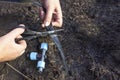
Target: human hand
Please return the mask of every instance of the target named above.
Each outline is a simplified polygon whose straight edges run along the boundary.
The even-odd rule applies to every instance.
[[[0,62],[11,60],[15,59],[23,54],[27,45],[26,46],[26,42],[23,40],[22,40],[17,43],[15,41],[16,38],[20,38],[23,37],[19,34],[21,34],[25,31],[24,30],[23,28],[17,28],[13,30],[7,34],[1,37],[0,38]],[[21,24],[21,25],[18,26],[25,26]]]
[[[58,0],[41,0],[43,1],[43,5],[46,10],[46,13],[44,12],[42,8],[40,8],[40,16],[42,20],[43,18],[43,22],[42,27],[49,26],[52,21],[52,25],[54,26],[61,27],[63,22],[62,15],[61,6],[60,5],[60,1]]]

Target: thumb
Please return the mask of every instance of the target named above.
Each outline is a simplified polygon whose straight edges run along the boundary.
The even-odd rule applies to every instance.
[[[15,37],[15,38],[24,32],[26,30],[23,28],[18,28],[14,29],[6,35],[9,35],[7,36]],[[18,25],[21,26],[25,27],[25,25]]]
[[[53,9],[54,8],[48,7],[47,10],[44,22],[44,26],[49,26],[52,19]]]

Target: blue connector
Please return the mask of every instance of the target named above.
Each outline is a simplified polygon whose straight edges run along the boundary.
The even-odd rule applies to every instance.
[[[42,72],[45,67],[45,63],[44,58],[45,60],[45,54],[48,49],[48,44],[46,43],[42,43],[40,49],[42,49],[42,55],[41,60],[38,61],[37,67],[39,68],[39,72]]]
[[[37,60],[37,57],[38,53],[36,52],[31,52],[30,55],[30,60]]]
[[[42,43],[40,49],[43,49],[47,51],[48,49],[48,44],[46,43]]]

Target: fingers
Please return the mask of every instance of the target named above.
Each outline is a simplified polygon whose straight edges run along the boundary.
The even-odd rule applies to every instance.
[[[24,51],[26,50],[22,50],[22,51],[14,54],[12,53],[14,56],[9,58],[8,60],[8,57],[6,61],[11,60],[13,60],[19,57],[26,52]]]
[[[2,57],[3,55],[2,60],[0,60],[1,61],[5,61],[12,60],[20,56],[24,53],[27,46],[26,42],[24,41],[26,40],[21,40],[20,42],[16,43],[15,40],[16,38],[20,38],[23,37],[19,34],[21,34],[25,31],[24,30],[23,28],[17,28],[13,30],[6,35],[1,38],[1,52],[0,50]],[[25,26],[23,25],[18,25],[21,26]]]
[[[15,41],[15,46],[17,51],[16,56],[16,58],[20,56],[24,53],[27,46],[27,45],[25,40],[20,40],[17,44]],[[20,35],[15,38],[22,38],[22,36]]]
[[[19,44],[16,44],[16,50],[18,50],[17,55],[17,57],[22,55],[24,53],[27,46],[26,42],[24,41],[26,40],[23,40],[19,41]]]
[[[61,27],[63,22],[62,15],[62,13],[60,12],[58,12],[54,14],[54,18],[56,18],[52,21],[52,25],[57,27]]]
[[[25,44],[26,46],[26,41],[25,40],[22,40],[18,41],[19,46],[20,45]],[[20,35],[17,37],[15,38],[22,38],[22,36]]]
[[[53,11],[53,7],[48,7],[46,13],[45,19],[43,24],[42,25],[43,27],[48,26],[49,26],[52,19]]]
[[[19,48],[20,46],[21,51],[22,50],[26,49],[27,45],[25,40],[20,40],[17,44]],[[20,35],[16,38],[22,38],[22,36]]]
[[[53,17],[55,18],[55,21],[52,22],[53,26],[61,27],[63,22],[62,13],[62,11],[59,3],[57,7],[55,10],[57,12],[55,12]]]
[[[43,0],[44,4],[44,6],[46,9],[46,13],[42,13],[44,12],[41,8],[40,16],[44,14],[44,21],[42,25],[42,27],[49,26],[52,21],[52,25],[54,26],[61,27],[63,22],[62,15],[61,7],[60,4],[59,0],[54,0],[56,1],[52,0]],[[43,20],[43,17],[42,18]]]
[[[42,27],[49,26],[52,21],[52,25],[54,26],[61,27],[63,22],[62,16],[62,12],[60,7],[59,10],[58,9],[56,13],[55,11],[53,15],[53,11],[50,11],[49,8],[46,14],[46,17],[44,11],[41,11],[41,15],[40,13],[41,16],[41,20],[42,18],[43,20],[45,15],[45,19],[43,25],[42,23]]]
[[[14,37],[15,38],[19,35],[23,33],[25,30],[24,28],[17,28],[13,30],[6,35],[13,37],[12,38]],[[20,24],[22,25],[18,25],[21,26],[26,27],[24,26],[26,25]]]

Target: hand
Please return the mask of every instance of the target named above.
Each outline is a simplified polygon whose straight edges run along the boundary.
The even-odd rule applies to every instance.
[[[62,25],[63,20],[62,17],[62,13],[60,4],[59,0],[41,0],[43,1],[43,5],[46,10],[46,13],[44,12],[42,8],[40,8],[40,16],[44,21],[42,25],[43,27],[46,26],[50,26],[48,25],[52,22],[53,27],[54,26],[61,27]]]
[[[26,46],[26,42],[23,40],[22,40],[17,43],[15,41],[16,38],[20,38],[21,37],[20,33],[21,35],[24,31],[24,29],[22,28],[17,28],[13,30],[4,36],[0,37],[0,62],[11,60],[15,59],[23,54],[27,45]],[[25,25],[21,25],[19,26],[23,26]]]

